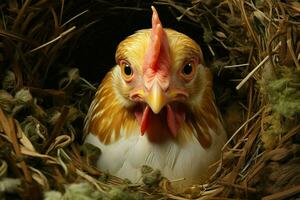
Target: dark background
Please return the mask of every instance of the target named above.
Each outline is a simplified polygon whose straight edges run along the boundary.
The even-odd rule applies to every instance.
[[[128,36],[141,29],[151,28],[151,15],[152,17],[151,5],[155,6],[159,14],[162,23],[164,27],[171,28],[184,33],[192,38],[200,44],[205,55],[206,48],[207,48],[202,39],[202,29],[197,25],[183,18],[182,22],[175,19],[181,14],[167,6],[154,4],[150,1],[89,1],[88,3],[85,1],[78,1],[78,3],[74,5],[73,13],[79,13],[87,9],[90,11],[83,17],[85,21],[98,21],[86,29],[85,29],[75,44],[73,43],[69,45],[74,45],[71,52],[66,52],[62,55],[68,54],[71,60],[66,61],[72,63],[75,67],[79,68],[81,76],[84,77],[93,83],[99,83],[108,70],[115,65],[115,60],[114,58],[117,45]]]

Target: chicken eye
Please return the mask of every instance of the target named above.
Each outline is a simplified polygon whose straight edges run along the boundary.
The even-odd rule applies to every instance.
[[[182,71],[183,74],[188,75],[192,73],[193,69],[193,67],[191,63],[186,64],[183,68]]]
[[[196,69],[195,68],[195,62],[193,61],[189,61],[191,62],[186,62],[188,63],[184,64],[180,71],[180,75],[185,81],[189,81],[192,80],[193,76],[194,77]]]
[[[124,73],[128,76],[130,76],[132,74],[132,70],[130,66],[129,65],[125,65],[124,68]]]
[[[121,73],[123,77],[125,80],[126,81],[130,81],[132,79],[133,75],[133,70],[131,66],[128,62],[123,60],[124,61],[121,61],[119,65],[120,65],[121,69]]]

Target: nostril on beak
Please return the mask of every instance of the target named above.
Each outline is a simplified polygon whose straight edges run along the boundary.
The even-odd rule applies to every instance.
[[[129,94],[129,98],[131,101],[135,101],[138,102],[143,101],[144,96],[144,92],[142,90],[138,90],[138,91],[133,92]]]

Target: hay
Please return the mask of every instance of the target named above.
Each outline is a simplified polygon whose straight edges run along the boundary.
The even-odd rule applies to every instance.
[[[89,145],[81,146],[82,122],[96,87],[80,76],[79,70],[70,64],[72,59],[64,54],[64,50],[71,51],[80,37],[95,21],[86,9],[73,11],[78,4],[62,1],[53,2],[48,0],[36,1],[27,0],[22,3],[16,0],[10,0],[0,4],[1,19],[0,24],[0,79],[1,83],[0,100],[0,198],[37,199],[185,199],[193,198],[198,199],[295,199],[299,197],[300,185],[300,147],[299,143],[300,85],[300,34],[300,5],[297,1],[281,2],[268,0],[256,1],[183,1],[161,0],[155,2],[156,6],[168,7],[179,21],[193,24],[203,30],[203,46],[207,47],[207,64],[215,74],[216,79],[229,82],[237,88],[221,87],[215,91],[223,112],[229,135],[229,140],[223,149],[222,158],[217,164],[218,170],[205,185],[195,185],[185,192],[180,194],[175,193],[169,186],[168,181],[162,177],[159,171],[146,168],[143,178],[144,183],[136,185],[99,171],[93,165],[95,159],[101,152]],[[99,1],[94,3],[109,5],[116,9],[143,9]],[[51,77],[59,73],[59,77]]]

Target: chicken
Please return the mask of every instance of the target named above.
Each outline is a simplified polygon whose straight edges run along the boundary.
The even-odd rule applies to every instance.
[[[213,172],[209,167],[220,158],[221,149],[226,140],[226,135],[219,112],[214,102],[214,95],[212,89],[212,76],[208,69],[204,67],[201,49],[191,38],[174,30],[163,28],[156,10],[152,7],[153,12],[152,19],[152,29],[141,30],[128,37],[118,45],[115,57],[117,63],[105,77],[96,93],[88,112],[85,123],[84,131],[86,135],[85,142],[95,145],[101,149],[101,155],[97,162],[97,167],[101,170],[122,178],[127,178],[133,182],[140,180],[142,165],[148,165],[154,169],[158,169],[170,180],[185,179],[185,185],[202,182]]]

